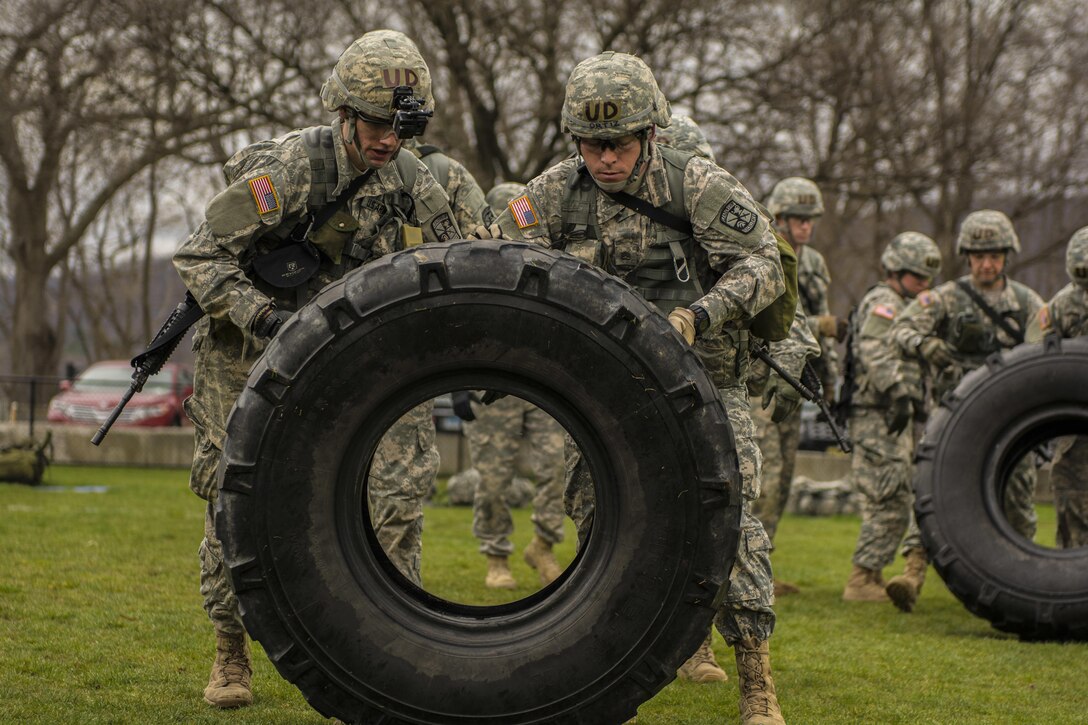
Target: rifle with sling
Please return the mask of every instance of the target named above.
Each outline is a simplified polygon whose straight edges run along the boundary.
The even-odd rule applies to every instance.
[[[191,291],[186,290],[185,297],[170,315],[144,351],[132,359],[131,363],[134,369],[130,385],[107,419],[91,439],[92,445],[100,445],[133,396],[141,390],[149,377],[159,372],[188,330],[205,315]],[[308,237],[313,230],[321,228],[353,197],[372,174],[374,170],[368,170],[351,182],[347,188],[331,203],[323,206],[303,219],[292,231],[289,238],[295,244],[309,244]]]
[[[796,379],[777,363],[764,347],[760,345],[753,345],[751,349],[754,355],[764,362],[787,383],[793,387],[807,400],[816,404],[820,409],[838,443],[841,450],[845,453],[850,453],[852,449],[852,443],[848,436],[841,430],[822,395],[821,384],[817,375],[810,362],[806,361],[805,365],[802,371],[802,382]]]

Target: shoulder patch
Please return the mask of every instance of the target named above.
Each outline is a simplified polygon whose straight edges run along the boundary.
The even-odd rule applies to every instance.
[[[262,215],[277,211],[280,207],[279,198],[270,176],[266,174],[252,179],[248,183],[257,207],[258,213]]]
[[[934,298],[931,292],[927,291],[922,291],[916,298],[917,302],[923,307],[927,307],[933,304]]]
[[[719,213],[719,220],[726,226],[743,234],[748,234],[755,228],[758,218],[756,212],[731,199],[724,204]]]
[[[437,239],[442,242],[448,241],[456,237],[457,233],[457,229],[449,213],[444,212],[435,217],[431,222],[431,227]]]
[[[876,306],[871,310],[871,314],[877,316],[890,320],[894,319],[896,312],[892,307],[888,305],[881,304]]]
[[[510,201],[508,205],[515,222],[520,230],[535,226],[539,224],[539,217],[530,200],[528,195],[522,195]]]
[[[1052,321],[1049,309],[1049,305],[1045,305],[1039,309],[1038,316],[1039,324],[1042,331],[1046,331],[1050,329],[1052,325]]]

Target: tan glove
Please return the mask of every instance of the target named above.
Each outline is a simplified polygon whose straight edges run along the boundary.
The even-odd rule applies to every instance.
[[[474,230],[467,235],[465,239],[474,240],[502,239],[503,238],[501,229],[498,224],[492,224],[488,226],[477,225]]]
[[[668,320],[673,327],[685,340],[690,345],[694,343],[696,333],[695,322],[695,314],[687,308],[682,307],[678,307],[668,314]]]
[[[917,348],[920,357],[936,368],[944,368],[952,365],[954,361],[950,347],[945,341],[937,337],[925,337]]]
[[[832,337],[840,342],[845,339],[847,331],[847,321],[834,315],[822,315],[817,317],[817,329],[821,337]]]

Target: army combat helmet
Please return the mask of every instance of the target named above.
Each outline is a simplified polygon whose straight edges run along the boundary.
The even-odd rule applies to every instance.
[[[905,232],[894,237],[885,249],[881,257],[881,264],[887,272],[910,272],[924,278],[931,279],[940,273],[942,260],[939,248],[932,238],[917,232]]]
[[[824,209],[821,192],[816,184],[809,179],[801,177],[789,177],[780,181],[774,186],[767,202],[767,207],[773,219],[784,216],[810,217],[818,217],[823,215]]]
[[[332,113],[344,106],[364,118],[380,122],[392,122],[397,109],[394,105],[394,88],[409,86],[417,99],[421,101],[421,110],[433,111],[434,103],[431,76],[428,67],[414,42],[402,33],[392,30],[375,30],[367,33],[358,38],[342,53],[331,74],[322,87],[320,95],[326,109]]]
[[[699,126],[690,117],[674,113],[668,127],[657,132],[656,138],[658,143],[668,145],[678,150],[692,153],[716,163],[716,158],[707,138]]]
[[[584,60],[574,68],[567,83],[562,113],[563,130],[570,133],[577,143],[581,139],[609,140],[632,134],[639,135],[641,142],[641,154],[630,176],[626,181],[605,183],[597,181],[598,186],[607,191],[636,188],[640,182],[650,153],[650,128],[669,126],[671,115],[669,103],[660,90],[652,72],[645,62],[633,55],[609,51]]]
[[[521,183],[511,182],[504,182],[493,187],[485,196],[485,200],[493,212],[497,215],[506,208],[510,201],[525,193],[526,185]]]
[[[1071,281],[1082,287],[1088,287],[1088,227],[1083,227],[1075,232],[1068,243],[1066,255],[1066,268]]]
[[[961,224],[956,243],[956,253],[961,255],[971,252],[1020,252],[1020,245],[1018,237],[1009,218],[1003,212],[992,210],[981,210],[970,213]]]

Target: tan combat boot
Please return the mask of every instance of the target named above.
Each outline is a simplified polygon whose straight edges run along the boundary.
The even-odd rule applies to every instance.
[[[751,639],[741,641],[734,645],[741,696],[740,703],[740,712],[743,725],[786,725],[778,702],[771,671],[768,642]]]
[[[727,681],[729,676],[718,665],[711,646],[711,635],[708,631],[707,637],[696,651],[677,671],[680,677],[700,684]]]
[[[535,534],[532,542],[527,546],[524,552],[524,559],[529,566],[538,571],[542,585],[546,586],[557,579],[562,573],[562,569],[556,559],[552,550],[552,544]]]
[[[797,585],[787,581],[775,579],[773,581],[773,589],[775,597],[797,594],[801,591]]]
[[[253,702],[251,683],[252,668],[248,643],[245,633],[231,635],[217,632],[216,656],[211,672],[208,685],[204,691],[204,700],[213,706],[224,709],[248,706]]]
[[[517,585],[515,580],[509,568],[506,556],[496,556],[488,555],[488,569],[485,580],[485,586],[489,588],[506,589],[514,589]]]
[[[906,561],[903,574],[892,578],[886,586],[885,591],[895,606],[904,612],[912,612],[924,583],[928,562],[928,558],[924,550],[920,548],[911,548],[906,554]]]
[[[863,568],[855,564],[842,595],[843,601],[852,602],[888,602],[889,598],[884,589],[884,585],[880,571]]]

